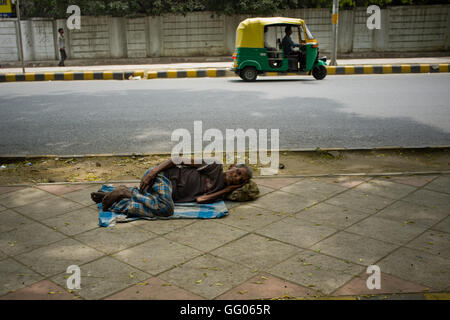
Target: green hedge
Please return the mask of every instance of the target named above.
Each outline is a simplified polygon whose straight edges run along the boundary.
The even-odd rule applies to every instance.
[[[37,17],[62,18],[69,17],[66,11],[68,6],[75,4],[80,7],[82,15],[100,16],[100,15],[123,16],[135,16],[158,15],[169,13],[178,13],[185,14],[189,12],[200,11],[211,11],[220,14],[232,15],[233,14],[249,14],[274,15],[286,9],[311,8],[331,8],[332,4],[332,0],[124,0],[120,1],[116,0],[21,0],[21,14],[24,18]],[[366,7],[372,4],[376,4],[383,8],[387,6],[412,5],[447,4],[449,0],[340,0],[340,8]]]

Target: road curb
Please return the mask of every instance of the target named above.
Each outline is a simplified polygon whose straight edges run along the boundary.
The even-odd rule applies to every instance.
[[[213,77],[235,77],[236,75],[230,68],[207,68],[205,69],[177,69],[157,70],[109,71],[90,71],[68,72],[18,73],[4,73],[0,74],[0,82],[39,81],[78,80],[125,80],[138,76],[142,79],[173,78],[190,78]],[[397,74],[420,73],[444,73],[449,72],[450,64],[403,64],[395,65],[386,64],[382,65],[356,65],[334,66],[327,66],[328,75],[347,75],[370,74]],[[305,75],[305,72],[264,72],[263,76]]]
[[[24,160],[42,158],[46,159],[55,158],[66,159],[77,158],[110,157],[142,157],[159,155],[157,156],[170,156],[172,152],[149,152],[139,153],[133,152],[131,153],[113,153],[91,154],[73,154],[69,155],[47,154],[31,154],[27,155],[11,154],[0,155],[0,160]],[[450,145],[435,145],[437,146],[414,147],[391,146],[366,148],[361,147],[351,148],[315,148],[293,149],[279,149],[261,150],[263,151],[280,152],[278,153],[289,152],[303,152],[307,153],[314,152],[327,152],[336,151],[341,152],[372,151],[380,152],[385,151],[411,151],[450,150]],[[195,156],[197,154],[193,153],[191,154]]]
[[[339,75],[362,74],[381,74],[404,73],[436,73],[449,72],[450,64],[405,64],[395,65],[386,64],[382,65],[372,65],[340,66],[327,66],[328,75]]]
[[[36,73],[32,72],[28,73],[6,73],[0,74],[0,82],[8,82],[31,81],[44,81],[73,80],[121,80],[128,79],[131,75],[131,77],[135,77],[140,76],[142,79],[144,76],[144,71],[140,70],[133,71],[81,71],[77,72],[73,71],[67,72],[48,72]]]

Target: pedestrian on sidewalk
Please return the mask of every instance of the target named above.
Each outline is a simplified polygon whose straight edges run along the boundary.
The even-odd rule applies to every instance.
[[[63,28],[59,28],[58,30],[59,34],[58,39],[58,45],[60,53],[60,61],[58,65],[59,66],[64,66],[64,61],[66,60],[67,56],[65,49],[65,45],[64,32]]]

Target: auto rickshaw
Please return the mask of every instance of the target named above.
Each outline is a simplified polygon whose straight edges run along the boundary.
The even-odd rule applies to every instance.
[[[252,81],[256,80],[258,74],[284,73],[307,74],[312,74],[316,80],[322,80],[327,75],[326,62],[326,57],[319,58],[319,51],[318,42],[311,33],[303,20],[301,19],[278,17],[271,17],[269,18],[250,18],[243,21],[239,24],[236,33],[236,49],[233,55],[234,64],[232,70],[245,81]],[[298,36],[299,50],[294,53],[290,52],[288,56],[283,48],[286,26],[292,31],[291,39],[295,42]]]

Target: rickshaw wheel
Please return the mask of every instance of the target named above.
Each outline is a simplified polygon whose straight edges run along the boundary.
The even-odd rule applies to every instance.
[[[241,78],[245,81],[255,81],[257,77],[257,71],[255,67],[252,67],[248,66],[241,70],[240,75]]]
[[[321,65],[312,70],[313,77],[318,80],[321,80],[325,78],[327,74],[327,70],[325,66]]]

